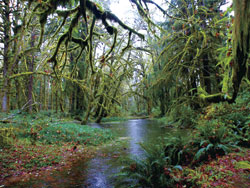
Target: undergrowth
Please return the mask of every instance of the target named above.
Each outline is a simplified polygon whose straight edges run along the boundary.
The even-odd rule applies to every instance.
[[[72,119],[65,118],[60,115],[48,112],[42,112],[44,113],[33,114],[29,114],[25,113],[14,116],[8,123],[4,123],[0,124],[0,128],[9,129],[13,130],[14,134],[10,136],[12,137],[12,143],[14,138],[15,142],[19,140],[24,140],[28,143],[34,145],[38,143],[51,144],[55,144],[74,143],[88,145],[98,145],[103,143],[114,138],[110,130],[99,129],[95,128],[85,125],[81,125],[74,123]]]
[[[124,121],[128,120],[128,118],[122,117],[106,117],[101,119],[103,120],[101,121],[102,123],[109,122],[117,122]]]
[[[78,124],[70,123],[65,123],[63,124],[59,124],[53,125],[53,124],[43,129],[39,132],[39,137],[40,135],[39,141],[49,144],[54,143],[70,142],[74,142],[79,144],[90,145],[97,145],[102,144],[102,143],[112,139],[113,138],[112,134],[110,130],[99,129],[97,128],[93,128],[89,126],[83,126]]]
[[[152,145],[146,145],[140,144],[145,153],[145,159],[131,158],[124,160],[125,165],[121,172],[115,175],[116,183],[116,187],[147,187],[168,188],[173,187],[176,183],[174,179],[170,175],[171,172],[175,170],[179,170],[183,169],[179,166],[174,166],[169,164],[171,164],[170,158],[166,156],[162,151],[164,147],[163,145],[155,145],[153,148]]]
[[[44,170],[64,167],[65,166],[70,165],[80,158],[84,162],[92,157],[94,149],[87,146],[95,146],[100,145],[113,139],[113,135],[111,131],[102,129],[95,128],[85,125],[76,124],[75,121],[62,114],[55,114],[51,112],[44,112],[36,114],[20,113],[13,112],[9,115],[0,114],[0,119],[5,119],[0,124],[0,167],[1,171],[0,176],[0,184],[4,182],[8,183],[9,179],[14,179],[18,177],[22,178],[23,175],[38,173]]]
[[[245,182],[246,176],[247,167],[246,172],[241,164],[250,165],[243,160],[249,160],[249,149],[244,150],[250,146],[250,97],[249,92],[242,92],[234,104],[223,103],[215,104],[211,104],[203,109],[199,109],[201,113],[199,114],[187,106],[177,106],[169,111],[168,116],[159,119],[169,126],[180,128],[193,128],[190,132],[189,136],[185,137],[181,135],[171,133],[166,136],[163,146],[142,146],[146,154],[145,159],[138,159],[130,158],[121,172],[117,176],[117,181],[119,185],[127,185],[132,182],[131,187],[204,187],[224,186],[233,187],[237,184],[237,180]],[[227,170],[225,174],[221,168],[214,166],[224,164]],[[244,156],[236,156],[231,153],[240,152]],[[224,159],[213,163],[212,161],[220,159]],[[234,172],[240,172],[235,176],[233,176]],[[224,178],[229,178],[227,183]],[[185,171],[179,171],[184,167]],[[174,167],[178,167],[177,171]],[[211,164],[210,166],[205,164]]]

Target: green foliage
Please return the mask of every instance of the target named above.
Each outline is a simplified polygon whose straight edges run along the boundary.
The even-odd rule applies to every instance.
[[[236,146],[237,142],[230,128],[225,126],[222,122],[220,122],[217,120],[212,120],[208,121],[200,121],[200,125],[196,128],[198,128],[198,132],[194,141],[194,145],[198,147],[198,149],[194,157],[194,162],[198,161],[207,160],[214,158],[218,155],[222,155],[226,154],[232,150],[232,148],[238,147]]]
[[[141,146],[145,152],[145,156],[143,159],[131,158],[124,161],[125,165],[121,172],[115,175],[116,179],[116,186],[119,187],[133,187],[152,187],[163,188],[174,187],[176,181],[170,173],[174,170],[182,170],[181,166],[173,166],[169,164],[169,158],[165,156],[164,148],[163,145],[145,145],[141,144]]]
[[[65,123],[68,122],[72,122],[72,119],[68,119],[62,118],[60,114],[58,115],[51,112],[41,112],[43,113],[29,114],[24,113],[16,116],[13,120],[13,132],[17,139],[23,140],[28,139],[27,143],[35,144],[41,142],[47,144],[62,144],[66,142],[91,145],[98,145],[109,140],[113,139],[113,136],[110,130],[99,129],[95,128],[85,125],[81,125],[74,123]],[[8,124],[3,124],[0,126],[4,127],[9,126]]]
[[[237,162],[236,165],[237,168],[247,169],[250,170],[250,162],[248,161],[239,161],[241,162]]]
[[[166,143],[165,146],[165,155],[168,156],[171,165],[182,165],[186,164],[186,165],[190,163],[190,159],[194,158],[193,157],[193,153],[194,153],[193,149],[191,145],[191,137],[189,136],[184,136],[184,135],[177,132],[177,133],[174,134],[172,133],[165,137],[164,143]]]
[[[168,126],[166,127],[172,127],[172,124],[174,123],[172,123],[170,118],[165,116],[160,118],[154,119],[155,120],[158,122],[160,122],[158,123],[162,125],[162,127]]]
[[[250,102],[249,87],[249,83],[245,83],[245,85],[242,84],[243,89],[244,87],[243,91],[240,92],[238,98],[237,97],[236,102],[234,106],[246,107],[250,107]]]
[[[207,107],[204,117],[203,115],[202,117],[205,123],[211,121],[215,121],[219,122],[225,126],[229,129],[232,135],[232,138],[235,138],[235,140],[238,144],[242,146],[249,147],[250,145],[249,126],[250,120],[249,111],[250,107],[249,98],[249,91],[245,91],[241,93],[237,100],[235,104],[228,105],[227,103],[213,104]]]
[[[43,127],[46,126],[51,123],[56,122],[72,121],[72,119],[70,119],[66,113],[56,113],[52,111],[42,111],[38,113],[34,113],[30,114],[26,112],[17,113],[17,111],[13,111],[11,112],[13,117],[9,118],[10,123],[13,128],[17,128],[22,129],[30,128],[33,126],[39,126]],[[2,123],[1,125],[0,123],[0,127],[8,127],[11,125]],[[5,114],[0,114],[0,117],[1,119],[7,115]]]
[[[160,117],[161,113],[160,107],[157,107],[152,109],[152,114],[150,114],[154,117]]]
[[[13,140],[13,139],[15,136],[13,128],[0,128],[0,148],[9,147],[12,145],[14,141]]]
[[[59,124],[53,125],[53,124],[43,129],[37,133],[39,136],[39,141],[48,144],[56,143],[71,142],[88,145],[98,145],[109,140],[113,138],[110,130],[106,130],[94,128],[91,127],[86,125],[83,126],[78,124],[70,123],[65,123],[63,124]]]
[[[140,117],[147,116],[148,115],[145,109],[138,112],[136,108],[132,107],[132,109],[130,111],[130,115],[133,116],[140,116],[138,117],[142,116]]]
[[[250,118],[249,116],[247,121],[245,121],[245,123],[241,126],[231,125],[231,127],[234,131],[234,135],[237,139],[239,143],[240,146],[248,147],[249,149],[250,145]],[[241,121],[237,122],[240,123],[240,122]]]
[[[124,121],[128,120],[128,118],[122,117],[104,117],[106,118],[102,118],[102,122],[117,122]]]
[[[172,124],[177,127],[180,128],[190,128],[195,126],[197,121],[197,114],[190,106],[183,104],[185,105],[178,105],[176,106],[172,105],[173,107],[166,115],[169,122],[168,123],[168,124]]]
[[[128,115],[128,114],[127,110],[123,108],[123,107],[119,105],[113,104],[111,108],[108,116],[112,118],[113,117],[127,117]]]

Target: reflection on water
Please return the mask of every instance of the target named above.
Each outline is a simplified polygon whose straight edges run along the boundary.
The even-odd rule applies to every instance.
[[[132,137],[131,138],[130,145],[130,150],[131,154],[133,154],[140,155],[142,151],[141,150],[139,145],[137,144],[142,141],[144,133],[143,132],[143,126],[140,122],[142,121],[138,120],[131,120],[130,122],[129,120],[128,127],[128,136]]]
[[[95,157],[90,163],[88,169],[87,175],[87,179],[85,183],[89,188],[93,187],[109,187],[108,179],[106,173],[109,168],[108,162],[107,159],[104,159],[100,157]]]
[[[149,141],[150,136],[146,135],[151,133],[152,131],[151,129],[150,131],[149,121],[143,120],[131,120],[127,123],[127,127],[128,131],[127,136],[131,137],[130,146],[130,152],[131,154],[137,156],[135,157],[139,157],[143,155],[143,152],[139,144],[140,143],[144,141]]]
[[[169,130],[161,128],[157,125],[155,121],[145,120],[137,119],[139,120],[130,120],[126,122],[123,122],[119,124],[93,124],[94,127],[104,128],[108,128],[112,130],[121,137],[130,137],[129,148],[126,148],[126,152],[122,155],[132,155],[136,157],[143,157],[143,151],[138,143],[147,141],[150,142],[154,142],[158,138],[163,136]],[[87,182],[88,187],[93,188],[106,188],[113,187],[112,182],[112,175],[118,172],[121,167],[121,164],[117,158],[109,157],[101,158],[103,157],[98,156],[92,160],[89,165],[88,171]],[[116,152],[115,148],[110,152]]]

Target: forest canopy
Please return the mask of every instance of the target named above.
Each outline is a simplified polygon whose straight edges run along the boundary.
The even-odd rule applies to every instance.
[[[224,0],[218,1],[180,0],[157,3],[150,0],[129,0],[138,18],[134,25],[127,24],[122,21],[107,8],[110,1],[101,2],[89,0],[65,0],[61,1],[51,0],[4,0],[1,4],[1,40],[3,45],[1,51],[2,58],[1,63],[1,103],[2,111],[7,112],[14,109],[33,111],[38,111],[47,109],[65,111],[75,114],[82,113],[84,123],[90,118],[95,118],[98,123],[104,116],[122,114],[125,110],[142,111],[150,115],[153,109],[159,108],[161,115],[165,115],[172,105],[185,104],[193,108],[198,108],[213,102],[227,101],[230,103],[234,102],[239,92],[242,82],[249,83],[248,63],[249,59],[249,4],[246,0],[242,1],[235,1],[233,5]],[[156,10],[162,17],[161,21],[155,21],[154,16]],[[227,10],[220,9],[227,4]]]

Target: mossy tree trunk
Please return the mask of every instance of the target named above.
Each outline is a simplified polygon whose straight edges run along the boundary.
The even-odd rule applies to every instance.
[[[233,96],[227,96],[229,95],[224,93],[220,93],[209,95],[203,95],[202,97],[205,101],[210,102],[215,102],[227,101],[230,103],[236,102],[235,101],[237,97],[242,80],[246,76],[247,70],[247,62],[249,58],[250,48],[250,1],[248,0],[234,0],[234,8],[235,14],[233,37],[233,55],[234,59],[232,67],[232,87],[233,91],[231,92]],[[227,84],[225,88],[228,88]]]
[[[33,86],[34,76],[32,75],[29,76],[28,85],[28,112],[31,114],[33,110]],[[34,71],[34,67],[35,59],[33,52],[30,56],[32,57],[29,60],[29,65],[28,63],[29,67],[28,68],[29,72],[33,72]],[[34,47],[34,44],[36,37],[35,31],[33,31],[31,35],[31,48]]]
[[[234,93],[233,91],[232,102],[236,99],[239,89],[242,80],[244,76],[246,76],[247,65],[247,61],[249,57],[250,49],[250,1],[248,0],[234,0],[235,12],[234,33],[234,43],[233,50],[234,60],[235,62],[233,66],[233,85]]]
[[[10,12],[10,1],[8,0],[4,0],[3,3],[3,13],[2,11],[3,17],[3,34],[4,44],[3,63],[3,80],[4,78],[2,92],[3,93],[2,102],[2,111],[4,112],[8,112],[9,110],[9,94],[8,92],[10,87],[10,83],[8,78],[10,71],[10,60],[9,56],[10,50],[10,43],[11,31]]]

